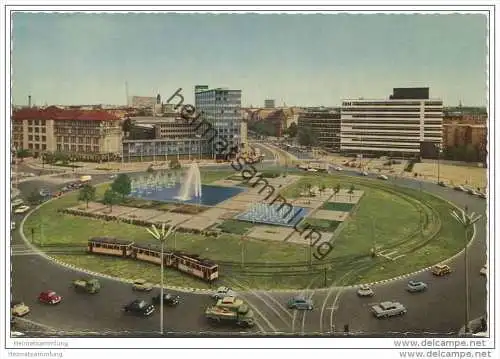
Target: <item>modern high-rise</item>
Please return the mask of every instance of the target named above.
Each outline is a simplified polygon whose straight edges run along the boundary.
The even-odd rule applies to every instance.
[[[208,86],[201,86],[199,85],[195,87],[195,105],[197,112],[202,112],[201,120],[209,123],[212,126],[209,132],[205,132],[205,136],[211,138],[212,148],[212,155],[214,159],[219,155],[223,158],[223,153],[219,153],[221,146],[224,147],[227,143],[227,148],[229,149],[235,146],[240,147],[241,141],[241,122],[242,118],[241,107],[241,90],[232,90],[225,88],[219,88],[209,89]]]
[[[266,99],[264,102],[264,107],[267,108],[275,108],[275,100],[273,99]]]
[[[400,156],[420,156],[422,149],[431,147],[436,148],[442,145],[443,115],[443,104],[441,99],[429,99],[429,88],[395,88],[389,99],[378,100],[358,99],[346,99],[342,101],[341,114],[340,143],[340,149],[342,153]]]
[[[298,131],[308,128],[311,132],[315,141],[313,145],[334,151],[338,151],[340,146],[340,113],[339,109],[323,108],[308,108],[298,116]]]

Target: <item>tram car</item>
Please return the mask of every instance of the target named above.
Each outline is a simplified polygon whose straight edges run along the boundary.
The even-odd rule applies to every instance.
[[[131,241],[107,237],[95,237],[88,240],[88,252],[98,254],[104,254],[144,261],[160,265],[161,263],[161,250],[159,245],[145,243],[137,244]],[[167,267],[175,268],[181,272],[189,274],[208,282],[214,281],[218,279],[218,265],[197,255],[176,251],[172,251],[164,250],[163,257],[163,264]]]
[[[115,238],[109,237],[93,237],[88,242],[88,252],[95,254],[102,254],[123,257],[129,257],[132,253],[132,246],[135,242],[128,240],[123,240]]]

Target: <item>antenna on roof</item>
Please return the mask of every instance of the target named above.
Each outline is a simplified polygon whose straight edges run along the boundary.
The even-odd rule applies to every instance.
[[[126,99],[126,104],[128,108],[130,106],[129,101],[129,96],[128,83],[129,82],[125,81],[125,85]]]

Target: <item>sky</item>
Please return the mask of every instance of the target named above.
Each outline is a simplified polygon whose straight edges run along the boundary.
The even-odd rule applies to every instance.
[[[90,14],[19,13],[13,15],[11,60],[13,105],[25,105],[30,94],[35,105],[54,104],[127,104],[126,81],[129,96],[154,96],[159,92],[165,101],[180,87],[187,103],[193,103],[194,86],[198,84],[242,90],[242,106],[263,106],[265,98],[276,99],[276,106],[337,106],[345,98],[387,99],[394,87],[430,87],[431,98],[442,98],[446,106],[485,106],[487,102],[487,18],[483,15],[459,14],[442,15],[370,14]]]

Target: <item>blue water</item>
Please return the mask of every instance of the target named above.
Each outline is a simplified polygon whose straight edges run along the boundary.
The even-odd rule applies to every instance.
[[[261,206],[265,206],[269,208],[269,212],[264,211],[257,213],[250,209],[234,217],[239,220],[254,223],[276,225],[290,227],[295,226],[303,218],[307,215],[310,210],[309,208],[295,206],[291,209],[286,206],[283,207],[285,214],[278,213],[282,203],[276,203],[272,205],[266,204],[261,204]]]
[[[244,188],[216,186],[212,185],[202,185],[202,196],[199,202],[197,197],[187,201],[181,201],[184,203],[200,204],[209,206],[213,206],[218,204],[244,191]],[[175,198],[180,193],[181,184],[177,184],[172,187],[165,187],[161,188],[157,191],[151,190],[149,194],[144,191],[136,191],[131,193],[130,196],[147,200],[151,200],[165,202],[182,202]]]

